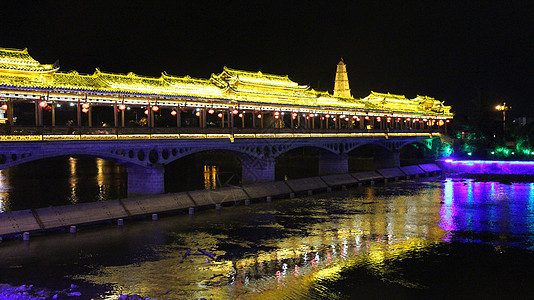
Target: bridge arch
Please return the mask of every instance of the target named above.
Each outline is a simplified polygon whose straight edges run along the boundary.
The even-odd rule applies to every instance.
[[[351,149],[348,155],[349,172],[353,172],[374,170],[383,168],[400,167],[399,158],[399,152],[394,147],[386,145],[382,143],[371,142],[369,143],[363,143]]]

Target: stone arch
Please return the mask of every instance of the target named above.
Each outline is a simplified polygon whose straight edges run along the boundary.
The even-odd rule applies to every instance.
[[[184,155],[163,166],[164,170],[164,188],[165,192],[180,192],[193,189],[194,190],[199,189],[220,187],[226,185],[238,185],[242,182],[243,162],[246,158],[246,155],[238,151],[234,151],[227,149],[199,149],[191,151]]]
[[[351,149],[348,155],[349,170],[350,172],[374,170],[378,169],[396,167],[400,167],[399,158],[399,152],[395,150],[395,145],[388,145],[384,143],[374,142],[370,142],[368,143],[362,143]]]
[[[433,156],[432,141],[428,143],[423,140],[411,140],[413,141],[408,141],[402,144],[399,149],[399,157],[400,165],[403,166],[419,164],[425,163],[431,161]]]

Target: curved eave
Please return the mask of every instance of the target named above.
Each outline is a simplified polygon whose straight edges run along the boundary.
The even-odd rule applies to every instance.
[[[44,69],[26,69],[12,68],[14,69],[8,68],[0,68],[0,73],[5,72],[5,73],[16,74],[32,75],[37,74],[41,75],[44,74],[51,74],[59,70],[59,66],[55,68],[42,70]]]

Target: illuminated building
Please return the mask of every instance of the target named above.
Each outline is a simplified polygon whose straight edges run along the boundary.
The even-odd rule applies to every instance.
[[[336,87],[333,95],[327,92],[316,91],[305,85],[301,85],[284,76],[236,70],[225,67],[220,74],[212,74],[209,79],[195,79],[188,76],[175,76],[164,73],[159,77],[140,76],[133,73],[124,74],[106,73],[98,69],[92,74],[80,74],[75,71],[66,72],[60,71],[58,64],[42,64],[29,55],[27,49],[21,50],[0,48],[0,101],[6,104],[8,109],[2,112],[12,124],[14,119],[12,106],[22,101],[35,103],[36,125],[43,125],[41,110],[51,103],[69,103],[78,107],[78,126],[81,126],[80,115],[81,106],[85,105],[83,112],[90,114],[92,106],[112,106],[121,109],[115,109],[115,127],[119,127],[117,114],[126,107],[157,106],[157,109],[147,109],[148,126],[154,127],[153,113],[161,108],[175,109],[198,109],[203,111],[197,115],[204,121],[198,123],[205,128],[205,109],[215,109],[219,113],[223,112],[221,119],[233,117],[232,110],[238,110],[238,114],[245,110],[269,113],[273,116],[275,111],[299,112],[308,114],[310,121],[302,124],[314,129],[315,120],[328,115],[354,116],[379,116],[384,119],[394,117],[440,120],[451,119],[450,107],[430,97],[420,96],[414,99],[407,99],[402,96],[374,93],[363,99],[356,99],[350,95],[345,64],[341,60],[336,75]],[[56,106],[52,105],[49,109],[53,112]],[[300,114],[296,121],[300,125]]]
[[[346,65],[343,60],[344,59],[341,59],[337,66],[334,87],[334,91],[333,95],[336,97],[352,98],[350,91],[347,71],[346,69]]]

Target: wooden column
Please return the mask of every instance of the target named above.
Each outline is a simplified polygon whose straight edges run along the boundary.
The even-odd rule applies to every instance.
[[[118,128],[119,127],[118,112],[117,102],[115,101],[113,104],[114,120],[114,124],[115,128]]]

